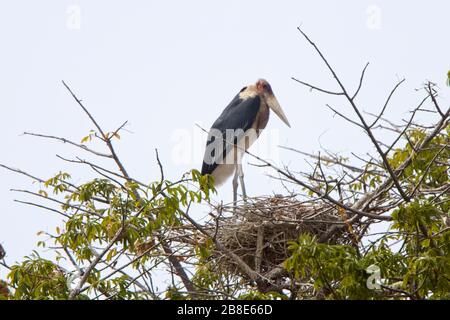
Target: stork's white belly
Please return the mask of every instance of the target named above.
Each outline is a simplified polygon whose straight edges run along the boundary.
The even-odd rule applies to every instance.
[[[216,169],[213,171],[212,175],[214,178],[214,183],[216,187],[222,184],[230,177],[234,174],[236,169],[236,165],[242,163],[242,159],[245,152],[257,139],[259,135],[259,131],[252,128],[245,133],[245,134],[238,142],[230,151],[225,158],[224,163],[218,165]]]
[[[223,184],[228,178],[234,174],[236,167],[234,164],[221,164],[215,169],[211,175],[214,177],[214,185],[217,187]]]

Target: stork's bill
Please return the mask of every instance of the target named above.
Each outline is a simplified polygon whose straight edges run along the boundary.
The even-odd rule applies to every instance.
[[[216,186],[221,184],[234,173],[237,163],[240,163],[242,157],[245,152],[256,139],[268,123],[270,111],[271,110],[290,128],[289,122],[273,92],[269,83],[265,79],[260,79],[254,84],[243,88],[234,98],[211,127],[208,137],[202,168],[202,174],[211,174],[214,178],[214,182]]]

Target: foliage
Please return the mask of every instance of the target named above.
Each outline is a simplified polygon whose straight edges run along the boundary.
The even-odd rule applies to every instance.
[[[25,257],[24,261],[21,264],[12,266],[11,270],[8,276],[10,283],[15,289],[12,297],[16,299],[47,299],[51,298],[58,299],[67,299],[69,292],[66,283],[66,278],[63,270],[60,269],[56,264],[51,261],[41,258],[37,252],[34,252],[31,256]]]

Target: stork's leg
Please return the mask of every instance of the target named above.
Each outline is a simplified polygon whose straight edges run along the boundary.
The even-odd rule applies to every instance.
[[[232,183],[233,187],[233,203],[234,207],[236,206],[237,202],[237,197],[238,179],[238,169],[236,165],[235,172]]]
[[[247,197],[244,180],[244,175],[241,162],[237,165],[238,167],[237,172],[238,172],[241,188],[242,193],[244,201],[248,200],[247,199]]]

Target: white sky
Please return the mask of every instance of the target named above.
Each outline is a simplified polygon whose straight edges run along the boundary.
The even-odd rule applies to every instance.
[[[130,174],[143,181],[158,180],[159,170],[155,162],[154,148],[158,148],[168,179],[177,179],[187,170],[200,167],[204,138],[195,127],[195,122],[208,128],[240,88],[262,77],[269,81],[293,128],[288,128],[272,114],[265,137],[271,132],[280,140],[274,142],[310,152],[318,151],[321,146],[347,154],[351,151],[362,154],[373,150],[363,133],[332,114],[323,105],[328,102],[352,116],[348,104],[308,90],[292,81],[291,76],[334,90],[336,86],[324,65],[295,28],[300,25],[321,48],[348,88],[356,88],[361,70],[366,62],[370,63],[359,101],[364,110],[377,113],[392,86],[404,76],[407,80],[393,99],[387,114],[394,120],[400,120],[424,95],[415,91],[427,79],[436,81],[443,89],[442,95],[449,95],[444,83],[449,64],[448,21],[450,2],[446,1],[289,1],[57,1],[1,1],[0,6],[0,108],[2,120],[0,147],[0,163],[17,167],[47,179],[61,169],[71,172],[77,183],[93,175],[85,168],[70,166],[56,158],[55,154],[71,157],[78,155],[91,160],[90,155],[58,143],[19,135],[25,131],[63,136],[78,142],[93,127],[62,86],[63,79],[68,83],[107,130],[113,130],[127,119],[129,124],[117,149]],[[35,235],[40,229],[52,232],[61,219],[52,213],[15,203],[13,199],[31,199],[20,194],[9,192],[10,188],[39,189],[29,179],[0,169],[0,241],[7,251],[7,261],[11,263],[30,253],[40,238]],[[269,194],[281,189],[257,168],[244,164],[249,195]],[[272,157],[296,169],[308,169],[304,159],[286,151],[280,151]],[[188,140],[181,141],[191,153],[176,157],[180,141],[176,139],[181,129],[189,132]],[[229,182],[220,191],[218,199],[231,200],[231,186]],[[187,144],[195,136],[196,145]]]

